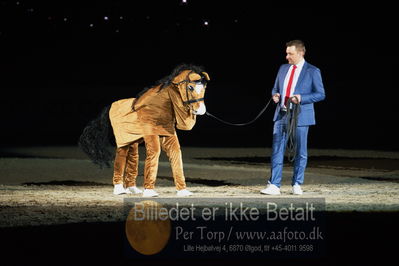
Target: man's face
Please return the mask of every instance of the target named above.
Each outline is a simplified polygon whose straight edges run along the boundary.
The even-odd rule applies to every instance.
[[[288,46],[286,49],[286,59],[287,59],[289,64],[296,64],[300,62],[303,58],[303,53],[302,51],[298,51],[295,46]]]

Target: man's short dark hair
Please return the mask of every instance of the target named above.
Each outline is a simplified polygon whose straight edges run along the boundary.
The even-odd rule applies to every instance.
[[[292,40],[286,43],[286,47],[293,46],[295,46],[298,51],[303,51],[304,55],[306,51],[306,50],[304,42],[300,40]]]

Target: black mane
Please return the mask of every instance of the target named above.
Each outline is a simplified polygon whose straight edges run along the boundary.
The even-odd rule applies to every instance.
[[[161,90],[165,87],[166,87],[170,85],[174,77],[175,77],[185,70],[191,70],[197,73],[205,72],[204,68],[201,66],[199,66],[191,64],[181,64],[176,67],[173,70],[170,75],[166,76],[159,80],[153,85],[145,88],[136,95],[136,100],[151,88],[152,88],[156,86],[161,85],[159,90]]]

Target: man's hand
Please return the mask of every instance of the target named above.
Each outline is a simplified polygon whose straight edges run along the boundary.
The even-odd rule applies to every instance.
[[[291,101],[295,104],[299,104],[301,101],[301,95],[297,94],[298,95],[294,95],[291,97]]]
[[[272,96],[274,97],[272,97],[274,102],[277,103],[280,101],[280,95],[281,94],[277,93]]]

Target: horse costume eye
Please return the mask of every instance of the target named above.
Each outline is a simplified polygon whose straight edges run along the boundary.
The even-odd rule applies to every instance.
[[[194,87],[192,85],[188,85],[188,89],[191,91],[195,90],[194,89]]]

